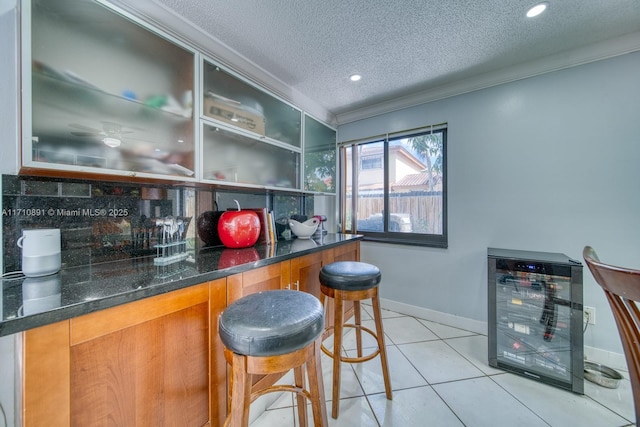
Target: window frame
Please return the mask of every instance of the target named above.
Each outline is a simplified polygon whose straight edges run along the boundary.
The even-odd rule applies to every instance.
[[[363,235],[363,240],[377,242],[407,245],[423,246],[439,248],[448,248],[447,163],[447,123],[422,128],[374,136],[363,139],[347,141],[339,143],[340,181],[339,195],[341,232]],[[391,195],[389,180],[390,141],[424,135],[431,133],[442,133],[442,234],[431,234],[389,231],[389,200]],[[383,185],[383,212],[388,213],[383,216],[383,231],[371,231],[357,230],[357,213],[358,187],[358,165],[357,146],[383,141],[383,166],[384,170]],[[347,151],[351,147],[351,195],[350,208],[352,216],[351,227],[347,229],[347,184]]]

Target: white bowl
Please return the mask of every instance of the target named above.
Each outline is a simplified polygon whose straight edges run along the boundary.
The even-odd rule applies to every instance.
[[[301,239],[309,239],[315,232],[320,222],[317,218],[314,217],[302,223],[301,223],[292,219],[289,220],[289,226],[294,235]]]

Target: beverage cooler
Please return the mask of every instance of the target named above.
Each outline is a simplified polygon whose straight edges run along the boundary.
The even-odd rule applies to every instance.
[[[582,264],[564,254],[488,248],[488,355],[489,365],[561,388],[583,394],[583,317]]]

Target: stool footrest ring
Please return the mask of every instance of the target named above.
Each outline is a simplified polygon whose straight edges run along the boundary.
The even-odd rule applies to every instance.
[[[251,400],[254,401],[259,397],[266,394],[274,392],[292,392],[303,396],[310,402],[312,402],[312,398],[310,392],[304,388],[292,385],[282,384],[284,385],[276,385],[259,390],[251,393]]]
[[[346,357],[339,354],[339,359],[341,362],[354,363],[359,363],[364,362],[370,360],[374,358],[380,354],[380,349],[378,346],[375,351],[368,355],[357,357]],[[359,329],[367,333],[373,337],[377,342],[377,337],[376,333],[372,330],[368,328],[361,325],[349,324],[342,324],[343,328],[348,328]],[[334,353],[328,349],[322,343],[321,347],[322,351],[328,356],[333,358],[335,357]],[[335,328],[332,326],[326,329],[331,330]]]

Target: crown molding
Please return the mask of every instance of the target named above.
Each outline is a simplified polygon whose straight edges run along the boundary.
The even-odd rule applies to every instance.
[[[372,105],[340,113],[336,115],[338,125],[344,124],[435,101],[483,89],[556,71],[634,52],[640,51],[640,31],[625,36],[600,42],[592,45],[546,57],[541,59],[478,75],[468,79],[461,80]]]

